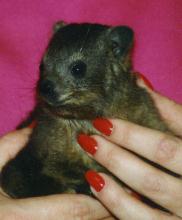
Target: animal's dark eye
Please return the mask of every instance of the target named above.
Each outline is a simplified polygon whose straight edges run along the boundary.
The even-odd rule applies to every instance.
[[[71,74],[75,77],[81,78],[84,77],[86,72],[87,66],[84,62],[80,61],[78,61],[74,63],[71,67]]]

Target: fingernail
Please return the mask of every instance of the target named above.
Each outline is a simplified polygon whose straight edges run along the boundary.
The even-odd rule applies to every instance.
[[[102,118],[96,118],[93,122],[93,126],[102,133],[108,136],[110,136],[113,130],[113,126],[111,122],[109,120]]]
[[[105,184],[105,182],[103,178],[96,172],[92,170],[90,170],[85,173],[85,177],[88,182],[96,191],[96,192],[100,192],[103,188]]]
[[[83,149],[84,150],[92,155],[94,155],[96,152],[98,148],[97,143],[95,139],[89,136],[84,134],[80,134],[77,139],[78,142]]]
[[[35,128],[37,124],[37,120],[36,122],[35,120],[31,122],[31,125],[30,123],[28,127],[31,128]]]
[[[142,74],[137,72],[136,74],[138,75],[140,79],[142,79],[146,86],[153,90],[154,90],[154,88],[150,81]]]

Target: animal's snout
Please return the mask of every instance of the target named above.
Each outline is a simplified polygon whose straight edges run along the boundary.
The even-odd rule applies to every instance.
[[[56,91],[56,87],[55,83],[49,80],[42,80],[44,81],[40,82],[39,90],[42,97],[43,96],[48,102],[55,103],[57,101],[58,95]]]

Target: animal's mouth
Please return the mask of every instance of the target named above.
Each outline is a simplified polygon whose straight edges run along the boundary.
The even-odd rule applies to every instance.
[[[46,110],[46,112],[49,112],[56,115],[60,115],[62,116],[65,114],[63,113],[70,112],[71,112],[71,106],[65,105],[64,103],[53,101],[55,102],[51,102],[46,99],[41,97],[40,100],[40,106],[41,104],[42,108]]]
[[[72,104],[63,104],[59,103],[52,105],[48,103],[44,102],[43,105],[43,107],[47,113],[54,115],[54,116],[63,118],[68,119],[89,119],[87,120],[93,119],[97,117],[101,116],[101,113],[96,112],[94,108],[94,107],[87,105],[80,106]]]
[[[89,93],[73,92],[75,93],[71,93],[68,95],[61,95],[63,96],[56,98],[58,99],[50,99],[44,96],[39,95],[39,100],[41,105],[46,112],[55,116],[64,118],[75,119],[94,119],[94,118],[102,116],[103,109],[99,108],[97,102],[96,103],[98,96],[94,93]]]

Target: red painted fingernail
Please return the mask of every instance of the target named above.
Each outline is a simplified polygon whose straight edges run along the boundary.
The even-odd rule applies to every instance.
[[[85,173],[85,177],[89,184],[98,192],[100,192],[103,188],[105,184],[105,182],[103,178],[96,172],[92,170],[90,170]]]
[[[89,136],[84,134],[80,134],[77,139],[78,141],[78,142],[83,149],[87,152],[93,155],[95,154],[98,148],[97,143],[94,138],[93,138]]]
[[[137,72],[136,74],[143,80],[147,87],[148,87],[153,90],[154,90],[154,88],[150,81],[142,74]]]
[[[31,122],[31,125],[30,123],[28,127],[31,128],[35,128],[37,124],[37,120],[36,122],[35,120]]]
[[[93,126],[102,133],[108,136],[110,136],[113,130],[113,126],[111,122],[109,120],[102,118],[96,118],[93,122]]]

